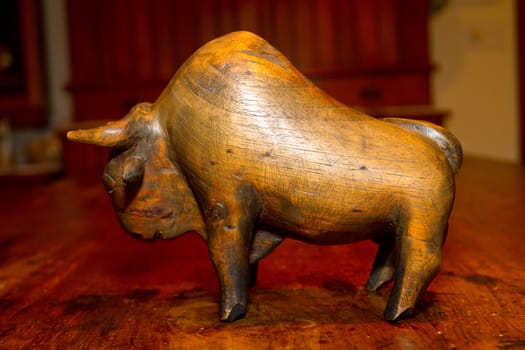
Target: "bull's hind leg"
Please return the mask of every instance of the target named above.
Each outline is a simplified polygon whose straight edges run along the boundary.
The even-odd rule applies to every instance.
[[[249,276],[248,287],[251,288],[256,286],[257,285],[258,277],[258,262],[251,264],[250,262],[249,267]]]
[[[249,260],[250,262],[250,276],[249,287],[253,287],[257,284],[257,280],[258,262],[269,254],[282,242],[283,238],[282,236],[273,233],[263,228],[259,228],[255,232],[251,251]]]
[[[250,257],[250,264],[254,264],[268,255],[283,241],[283,236],[271,232],[265,229],[261,228],[256,230],[254,238],[251,252]]]
[[[373,267],[366,285],[366,289],[370,291],[375,291],[383,285],[389,282],[394,278],[395,266],[395,258],[396,260],[395,251],[396,251],[395,247],[396,241],[395,236],[393,233],[391,236],[384,238],[377,242],[379,245]]]
[[[386,320],[394,321],[412,315],[415,305],[427,287],[439,271],[441,265],[443,237],[448,216],[448,211],[440,214],[429,210],[417,213],[413,212],[410,218],[401,218],[397,233],[399,242],[396,272],[394,284],[384,315]]]

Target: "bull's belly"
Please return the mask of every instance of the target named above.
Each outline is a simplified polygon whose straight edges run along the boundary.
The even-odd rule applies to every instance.
[[[387,208],[381,207],[381,203],[369,203],[367,207],[356,208],[350,204],[339,204],[339,208],[330,208],[324,207],[317,202],[313,203],[306,202],[301,205],[284,205],[282,202],[276,205],[265,203],[259,220],[267,226],[274,228],[275,233],[303,241],[318,244],[342,244],[371,239],[378,239],[383,236],[392,234],[394,217],[393,211]]]

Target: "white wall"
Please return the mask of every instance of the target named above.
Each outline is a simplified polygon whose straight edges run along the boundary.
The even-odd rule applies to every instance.
[[[71,77],[69,54],[66,17],[66,5],[64,0],[47,0],[41,2],[43,13],[44,41],[46,60],[47,87],[50,118],[50,127],[52,128],[67,124],[73,119],[72,98],[65,88]]]
[[[430,22],[431,44],[431,57],[437,67],[433,81],[433,96],[436,106],[448,108],[453,112],[446,125],[459,137],[466,154],[515,162],[520,161],[517,56],[515,6],[515,2],[524,0],[450,0],[447,8],[432,17]]]

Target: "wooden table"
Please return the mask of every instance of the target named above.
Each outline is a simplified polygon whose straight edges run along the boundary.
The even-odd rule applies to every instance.
[[[525,167],[476,159],[467,159],[458,179],[457,199],[445,248],[443,268],[424,296],[414,318],[394,324],[383,321],[382,314],[390,288],[385,288],[377,293],[368,293],[363,289],[376,247],[370,242],[339,246],[314,246],[288,240],[260,264],[260,283],[251,292],[247,318],[232,324],[223,324],[218,321],[218,287],[205,245],[192,233],[174,241],[145,244],[128,237],[120,228],[101,183],[87,185],[65,178],[46,185],[0,189],[0,349],[132,349],[222,349],[319,349],[377,349],[382,348],[409,349],[525,349]]]

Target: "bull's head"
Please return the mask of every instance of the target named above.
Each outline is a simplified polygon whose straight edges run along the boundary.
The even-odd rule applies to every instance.
[[[165,130],[159,122],[154,110],[149,103],[142,103],[137,105],[122,119],[97,128],[85,130],[70,131],[67,136],[70,140],[103,146],[111,147],[110,156],[103,173],[103,182],[111,198],[120,221],[125,230],[137,238],[148,240],[159,238],[165,239],[174,238],[188,231],[196,231],[203,235],[203,222],[201,213],[184,175],[170,154],[169,140]]]

